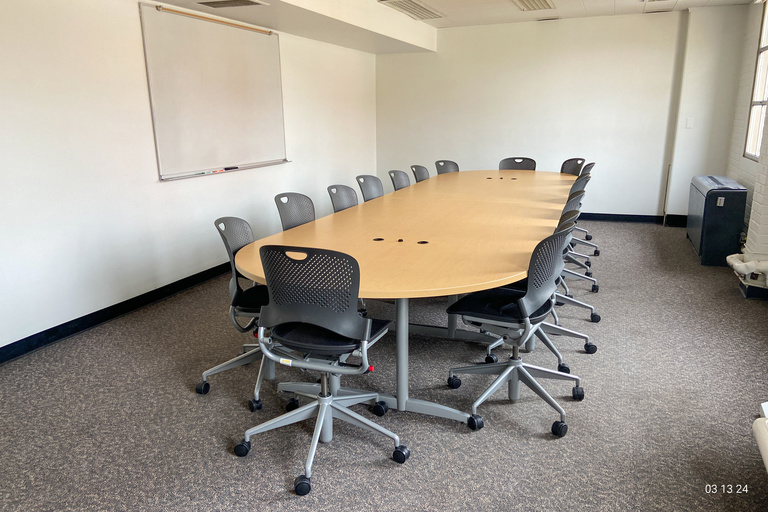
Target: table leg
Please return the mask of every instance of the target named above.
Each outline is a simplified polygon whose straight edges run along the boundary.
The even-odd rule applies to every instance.
[[[409,398],[409,363],[408,359],[409,343],[409,298],[396,299],[396,333],[397,355],[397,381],[396,402],[398,411],[407,411],[431,415],[467,423],[471,415],[452,408],[422,400]],[[391,405],[394,397],[379,395],[381,399]]]
[[[409,320],[409,298],[401,298],[396,300],[396,335],[397,357],[397,409],[401,411],[406,411],[409,395]]]

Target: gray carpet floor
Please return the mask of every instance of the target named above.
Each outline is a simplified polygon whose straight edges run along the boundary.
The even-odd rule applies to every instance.
[[[592,294],[588,282],[569,280],[574,296],[595,305],[603,321],[590,323],[587,310],[566,306],[558,308],[562,324],[590,335],[599,351],[588,356],[581,341],[560,337],[553,338],[587,393],[582,403],[570,399],[571,383],[546,380],[543,385],[566,408],[569,430],[564,438],[553,438],[549,427],[559,416],[528,389],[513,405],[502,390],[479,409],[486,427],[474,433],[461,423],[395,410],[378,419],[360,405],[355,409],[397,433],[411,450],[411,458],[402,466],[391,461],[391,441],[337,421],[334,441],[320,446],[313,466],[312,493],[301,498],[292,492],[293,478],[302,472],[313,423],[309,421],[256,436],[248,457],[236,458],[232,449],[249,427],[283,413],[286,400],[271,381],[262,389],[263,409],[252,414],[246,406],[259,367],[253,364],[211,377],[211,393],[200,396],[193,391],[202,371],[233,356],[249,338],[230,326],[226,275],[0,366],[0,511],[94,510],[161,511],[500,510],[562,510],[607,511],[768,510],[768,477],[750,429],[761,402],[768,399],[768,301],[743,299],[730,268],[700,266],[683,229],[638,223],[580,222],[591,231],[603,254],[591,259],[601,290]],[[461,388],[452,391],[445,384],[448,368],[484,360],[484,348],[470,343],[411,336],[411,396],[466,410],[491,381],[489,376],[464,376]],[[345,385],[385,392],[394,391],[395,334],[390,333],[370,351],[375,373],[342,380]],[[445,298],[411,301],[412,322],[445,323]],[[533,352],[522,355],[523,361],[553,368],[557,361],[540,343]],[[315,375],[279,366],[276,380],[316,380]],[[370,316],[394,318],[393,304],[369,300]]]

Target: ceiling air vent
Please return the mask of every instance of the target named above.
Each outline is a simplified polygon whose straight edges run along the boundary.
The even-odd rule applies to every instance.
[[[197,2],[201,5],[213,8],[219,8],[242,7],[247,6],[270,5],[265,2],[260,1],[256,0],[215,0],[217,1]]]
[[[512,0],[515,5],[522,11],[531,11],[548,10],[555,9],[554,5],[552,4],[550,0]]]
[[[406,14],[414,19],[419,20],[437,19],[443,17],[442,14],[416,0],[378,0],[378,2]]]

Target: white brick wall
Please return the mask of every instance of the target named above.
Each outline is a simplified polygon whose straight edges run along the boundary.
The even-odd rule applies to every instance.
[[[738,182],[747,188],[747,204],[745,218],[745,225],[750,225],[751,209],[753,201],[755,185],[759,177],[767,173],[766,162],[757,162],[743,157],[750,101],[752,91],[756,60],[756,55],[762,14],[763,4],[755,4],[749,7],[748,18],[748,25],[743,38],[743,51],[742,66],[736,100],[736,111],[734,116],[730,154],[726,171],[726,175]],[[760,153],[765,155],[766,151],[764,146]]]
[[[749,7],[748,24],[744,39],[743,61],[738,90],[736,113],[734,117],[732,142],[727,171],[727,176],[735,180],[746,187],[748,191],[747,198],[746,221],[748,227],[746,244],[744,249],[745,261],[760,260],[768,260],[768,122],[764,131],[765,135],[762,142],[760,162],[756,162],[743,157],[750,99],[752,91],[760,26],[763,4],[756,4]]]
[[[744,251],[746,261],[750,261],[755,260],[764,261],[768,260],[768,142],[768,138],[765,137],[762,145],[760,162],[763,167],[763,173],[757,176],[754,188],[747,240]]]

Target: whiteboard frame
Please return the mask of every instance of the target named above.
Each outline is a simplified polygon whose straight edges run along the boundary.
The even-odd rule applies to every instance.
[[[220,19],[206,17],[193,13],[167,8],[161,5],[139,2],[139,9],[142,31],[142,39],[148,91],[155,146],[155,152],[159,181],[170,181],[195,177],[230,173],[244,170],[288,163],[285,136],[285,125],[280,54],[280,47],[278,33]],[[146,30],[143,12],[143,8],[152,9],[171,15],[178,15],[249,31],[263,34],[268,37],[277,37],[277,58],[279,85],[280,115],[282,122],[281,138],[283,158],[253,162],[245,162],[224,166],[169,173],[163,174],[160,151],[160,144],[158,140],[158,121],[156,117],[155,99],[152,93],[151,76],[147,47]]]

